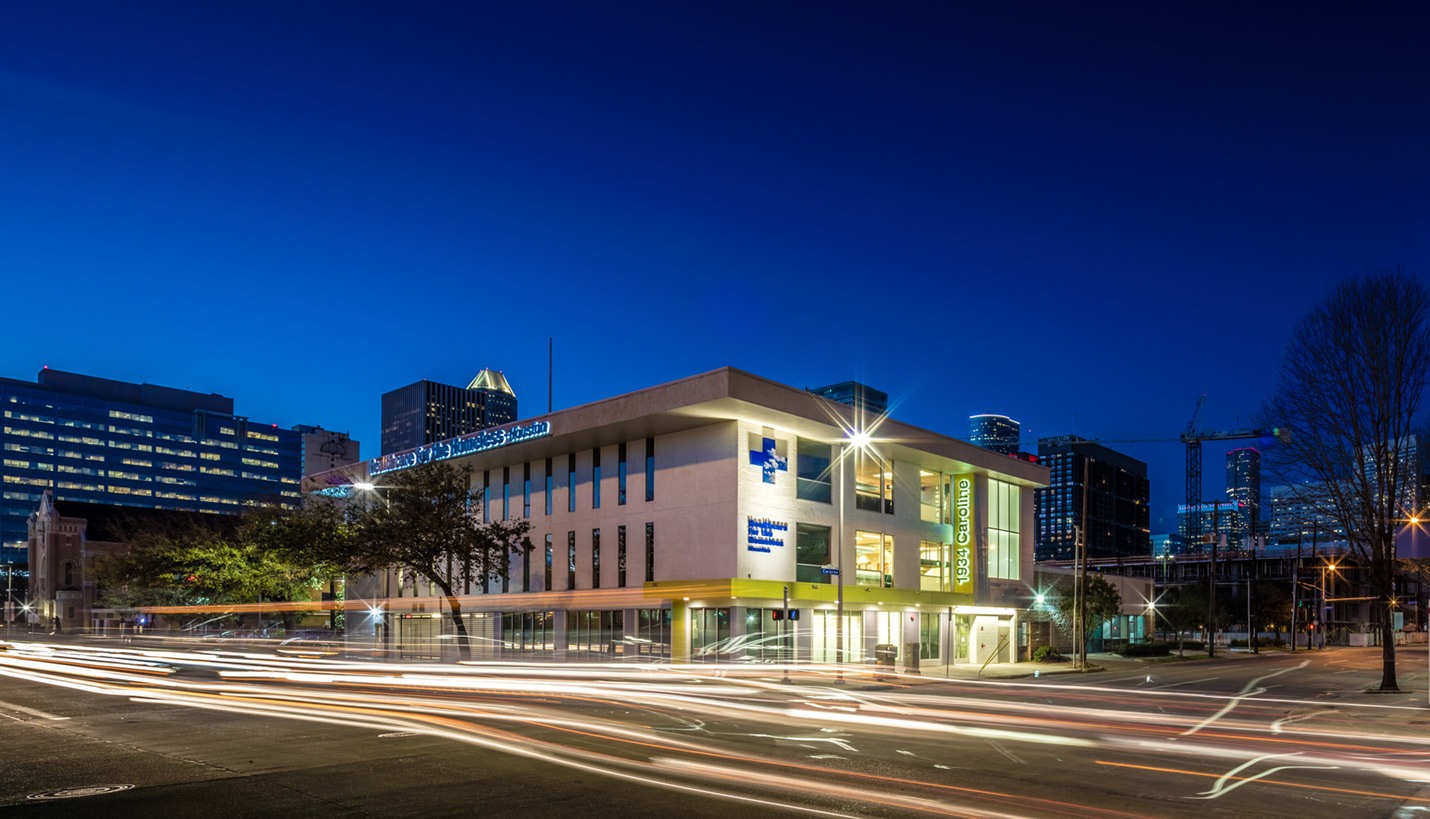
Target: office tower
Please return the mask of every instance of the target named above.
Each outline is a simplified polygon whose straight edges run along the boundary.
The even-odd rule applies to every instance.
[[[1087,493],[1085,532],[1088,558],[1144,556],[1150,553],[1150,495],[1145,463],[1074,435],[1040,439],[1038,450],[1039,463],[1049,468],[1050,486],[1035,490],[1036,518],[1036,539],[1035,556],[1037,560],[1073,560],[1076,555],[1075,527],[1083,526],[1084,492]],[[1089,482],[1084,486],[1084,468]]]
[[[302,474],[306,476],[356,462],[361,460],[360,449],[360,442],[351,439],[348,433],[327,430],[319,426],[305,425],[297,425],[291,428],[301,436]]]
[[[869,415],[878,415],[886,413],[888,409],[888,394],[853,380],[827,386],[807,389],[807,391],[836,402],[860,409]]]
[[[1006,416],[993,414],[970,415],[970,442],[1005,455],[1014,456],[1018,453],[1020,434],[1020,423]]]
[[[234,414],[233,398],[141,383],[132,383],[45,369],[40,371],[36,383],[0,378],[0,405],[3,409],[3,495],[0,499],[0,539],[8,562],[26,560],[27,520],[48,488],[56,500],[151,508],[236,514],[249,502],[275,498],[296,504],[301,477],[300,434]]]
[[[510,385],[500,372],[484,368],[465,388],[425,380],[385,393],[382,397],[381,455],[386,455],[515,421],[518,416],[517,399]]]
[[[1226,453],[1226,497],[1234,503],[1237,513],[1232,516],[1228,542],[1240,546],[1251,533],[1254,526],[1260,519],[1261,469],[1261,453],[1253,448],[1242,448]]]

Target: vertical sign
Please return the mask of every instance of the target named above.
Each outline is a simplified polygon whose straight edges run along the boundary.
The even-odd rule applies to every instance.
[[[974,593],[973,577],[975,558],[974,520],[973,511],[975,477],[973,473],[954,475],[953,502],[954,506],[953,523],[953,590],[957,593]]]

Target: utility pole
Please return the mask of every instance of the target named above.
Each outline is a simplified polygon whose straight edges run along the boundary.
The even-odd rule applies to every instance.
[[[1087,545],[1088,521],[1088,500],[1090,492],[1090,482],[1089,484],[1091,458],[1084,456],[1084,466],[1081,526],[1078,532],[1078,545],[1080,560],[1080,567],[1077,580],[1078,590],[1078,614],[1077,619],[1079,639],[1079,669],[1087,670],[1087,635],[1086,622],[1088,550]]]
[[[1213,501],[1213,518],[1214,530],[1211,545],[1211,553],[1208,580],[1209,592],[1206,643],[1209,658],[1214,657],[1214,645],[1216,629],[1216,566],[1219,537],[1220,508],[1222,501]],[[1193,513],[1199,517],[1199,509]]]
[[[1291,638],[1291,652],[1295,652],[1298,638],[1297,627],[1297,616],[1299,597],[1299,571],[1301,563],[1301,536],[1298,532],[1297,551],[1297,556],[1292,568],[1292,597],[1290,634]]]

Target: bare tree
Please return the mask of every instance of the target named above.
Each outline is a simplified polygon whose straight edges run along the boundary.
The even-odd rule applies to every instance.
[[[1378,596],[1383,663],[1380,691],[1397,692],[1393,623],[1396,530],[1417,512],[1420,469],[1414,432],[1430,365],[1430,297],[1421,282],[1396,269],[1344,281],[1296,327],[1284,356],[1279,383],[1263,409],[1262,423],[1279,429],[1280,444],[1267,455],[1272,472],[1295,493],[1294,500],[1335,521],[1369,569],[1370,588]]]

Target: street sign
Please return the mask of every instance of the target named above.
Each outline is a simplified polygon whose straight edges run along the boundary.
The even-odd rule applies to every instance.
[[[821,573],[825,575],[834,575],[836,576],[840,574],[840,570],[838,568],[830,566],[823,566],[821,569]]]

